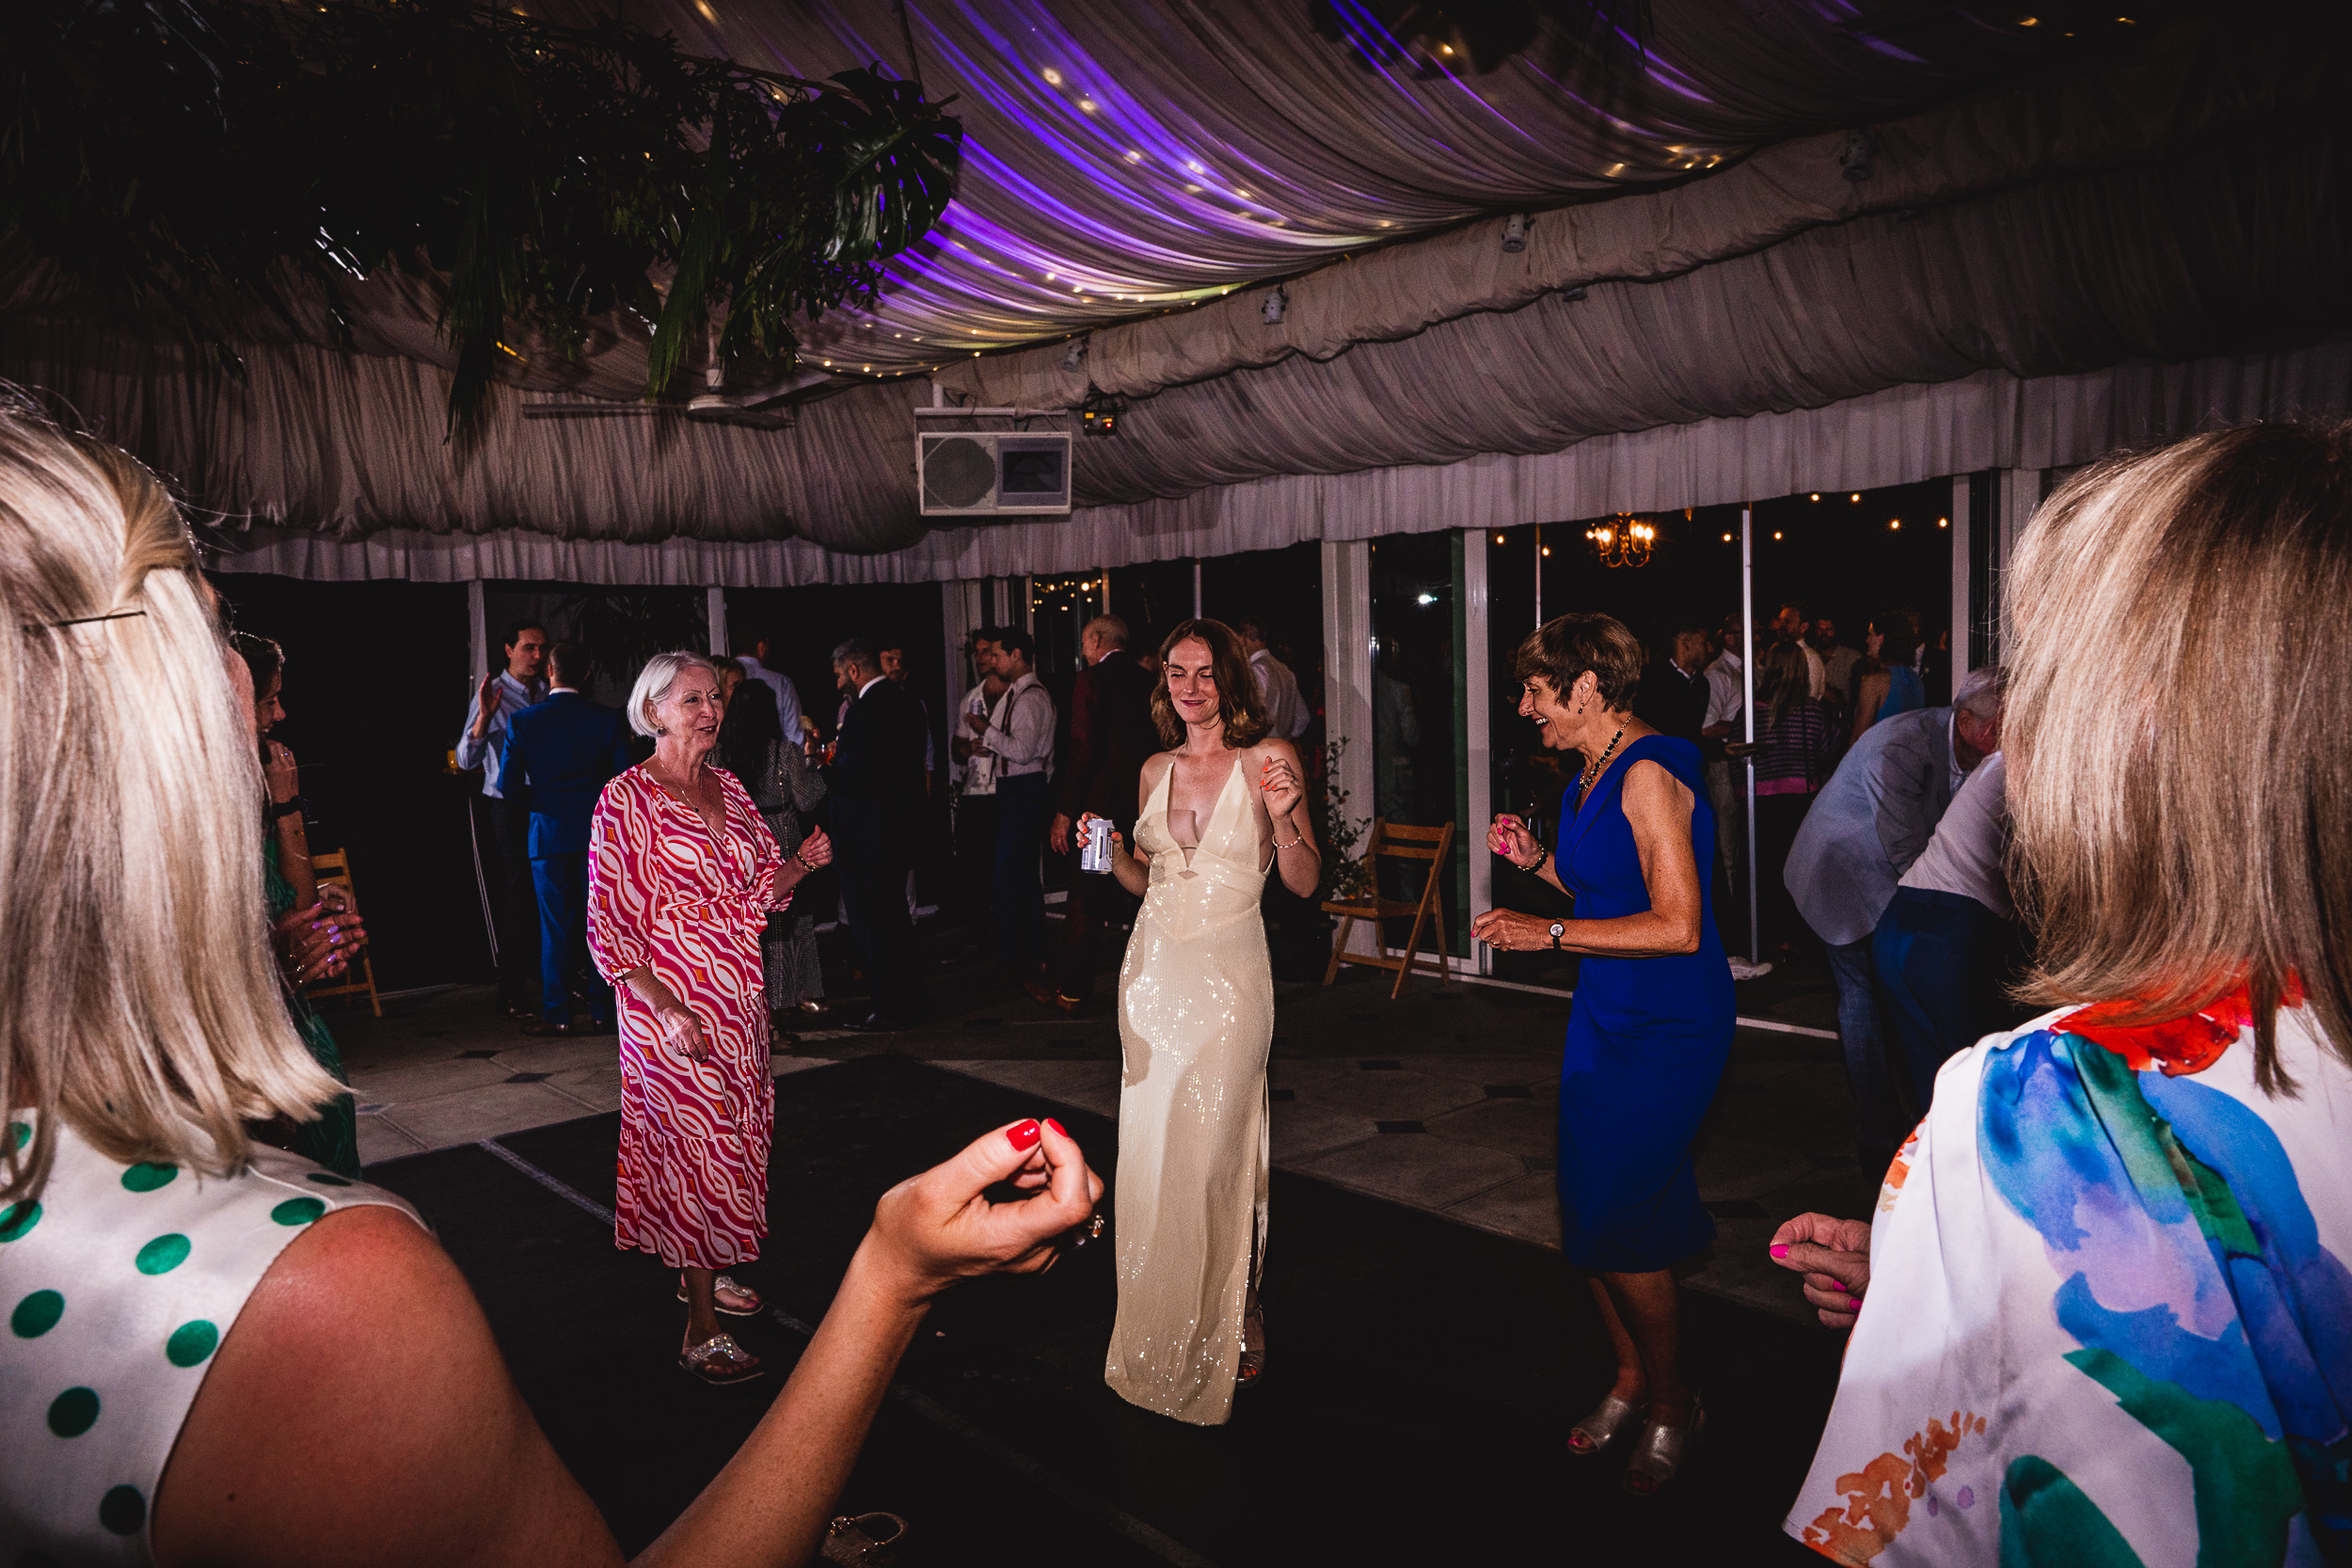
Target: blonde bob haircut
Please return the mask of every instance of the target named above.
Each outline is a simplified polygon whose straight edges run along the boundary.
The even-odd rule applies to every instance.
[[[233,668],[182,517],[158,481],[125,454],[19,412],[0,408],[0,1106],[36,1111],[31,1139],[0,1138],[0,1205],[32,1200],[47,1176],[61,1121],[111,1159],[172,1163],[217,1176],[240,1167],[250,1150],[245,1123],[281,1116],[306,1121],[341,1088],[300,1043],[280,994],[264,911],[261,808],[264,799],[242,663]]]
[[[2352,1060],[2352,684],[2329,641],[2352,598],[2352,426],[2277,424],[2222,431],[2101,463],[2068,481],[2035,515],[2007,586],[2013,639],[2004,732],[2013,837],[2010,870],[2021,911],[2039,925],[2040,953],[2023,993],[2042,1004],[2122,1003],[2122,1022],[2177,1018],[2244,984],[2251,993],[2258,1082],[2268,1093],[2292,1092],[2276,1052],[2276,1011],[2300,995],[2328,1050]]]
[[[710,657],[685,651],[673,651],[655,655],[645,665],[635,681],[628,699],[626,717],[636,735],[652,739],[660,733],[654,712],[660,703],[667,699],[678,677],[690,669],[700,668],[711,671],[715,680],[718,669]]]
[[[1200,641],[1210,652],[1212,681],[1217,690],[1224,745],[1231,750],[1251,747],[1265,736],[1269,728],[1257,678],[1239,635],[1225,623],[1205,617],[1182,620],[1167,636],[1158,649],[1163,665],[1174,647],[1186,641]],[[1172,749],[1183,746],[1187,727],[1169,697],[1165,673],[1152,690],[1151,712],[1164,744]]]

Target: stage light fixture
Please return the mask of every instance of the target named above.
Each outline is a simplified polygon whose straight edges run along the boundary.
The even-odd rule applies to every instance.
[[[1279,284],[1267,294],[1263,307],[1263,321],[1270,325],[1282,323],[1287,304],[1286,290]]]
[[[1502,249],[1507,253],[1519,253],[1525,249],[1528,220],[1526,214],[1514,213],[1506,220],[1502,239]]]

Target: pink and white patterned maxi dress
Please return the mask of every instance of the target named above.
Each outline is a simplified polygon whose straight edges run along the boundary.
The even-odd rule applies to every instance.
[[[715,840],[698,813],[657,784],[641,764],[615,777],[602,791],[592,823],[587,937],[599,971],[615,986],[623,1085],[615,1212],[615,1246],[656,1253],[667,1266],[720,1269],[753,1260],[767,1228],[768,1164],[774,1117],[770,1037],[759,943],[782,857],[750,797],[729,773],[712,768],[723,800],[724,832]],[[710,1050],[707,1061],[679,1058],[662,1043],[655,1016],[622,977],[646,965],[697,1018]]]

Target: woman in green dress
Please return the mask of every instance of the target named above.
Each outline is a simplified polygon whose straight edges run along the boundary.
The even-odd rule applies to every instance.
[[[298,987],[343,973],[366,938],[347,889],[316,882],[308,847],[297,765],[292,752],[268,734],[285,716],[280,699],[284,660],[282,650],[271,640],[240,632],[233,641],[252,678],[256,729],[269,800],[265,809],[263,886],[290,1015],[315,1060],[339,1082],[349,1083],[335,1039]],[[317,1119],[291,1125],[288,1145],[294,1151],[346,1177],[360,1175],[354,1099],[347,1091],[320,1107]]]

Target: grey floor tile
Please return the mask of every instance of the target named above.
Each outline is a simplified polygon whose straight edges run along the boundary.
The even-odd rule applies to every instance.
[[[358,1118],[357,1144],[361,1164],[365,1165],[424,1150],[425,1145],[382,1116],[368,1116]]]
[[[1434,1078],[1423,1073],[1397,1070],[1346,1073],[1298,1088],[1299,1101],[1377,1119],[1430,1118],[1484,1100],[1483,1087],[1466,1079]]]
[[[1524,1175],[1520,1160],[1488,1149],[1422,1134],[1382,1135],[1309,1161],[1299,1167],[1306,1174],[1372,1195],[1428,1210],[1441,1210]]]
[[[1426,1121],[1429,1134],[1479,1146],[1528,1160],[1551,1160],[1557,1156],[1557,1116],[1554,1104],[1532,1100],[1486,1100],[1456,1112]]]
[[[1441,1212],[1444,1217],[1516,1239],[1555,1248],[1560,1245],[1560,1215],[1556,1181],[1550,1174],[1525,1176],[1454,1204]]]
[[[1816,1173],[1814,1164],[1801,1151],[1753,1139],[1723,1135],[1720,1132],[1702,1139],[1695,1151],[1696,1175],[1702,1198],[1712,1200],[1758,1199]]]
[[[622,1094],[622,1075],[620,1067],[616,1064],[576,1068],[551,1075],[546,1084],[579,1101],[586,1112],[612,1112],[620,1109]]]
[[[1277,1102],[1271,1106],[1270,1136],[1272,1158],[1277,1165],[1289,1169],[1335,1149],[1375,1136],[1375,1118],[1344,1113],[1304,1101]]]
[[[572,1038],[558,1037],[536,1039],[525,1037],[522,1042],[502,1047],[496,1060],[509,1066],[511,1070],[556,1073],[573,1069],[618,1062],[618,1037],[611,1034]]]
[[[1277,1056],[1268,1063],[1268,1080],[1271,1086],[1297,1088],[1326,1082],[1356,1071],[1352,1063],[1342,1058]]]
[[[499,1084],[397,1104],[391,1113],[402,1128],[432,1148],[476,1141],[532,1127],[577,1118],[587,1114],[579,1101],[542,1083]]]
[[[384,1069],[350,1068],[350,1081],[359,1100],[402,1104],[501,1083],[518,1069],[493,1058],[469,1059],[457,1057],[453,1053]]]
[[[835,1065],[834,1058],[818,1055],[809,1055],[795,1052],[790,1053],[779,1053],[771,1056],[771,1071],[773,1076],[780,1077],[792,1073]]]

